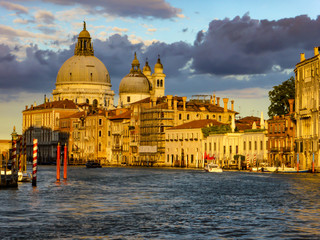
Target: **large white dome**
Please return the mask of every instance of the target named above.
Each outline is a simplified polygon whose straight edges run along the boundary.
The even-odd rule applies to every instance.
[[[61,67],[58,73],[56,81],[56,86],[63,84],[99,84],[106,85],[111,87],[111,83],[109,74],[107,69],[103,63],[95,56],[81,56],[75,55],[68,59]]]

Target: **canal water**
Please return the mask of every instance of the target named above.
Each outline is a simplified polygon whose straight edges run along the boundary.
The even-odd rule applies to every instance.
[[[320,174],[275,174],[236,172],[210,173],[194,170],[140,168],[115,168],[87,169],[83,167],[68,167],[68,181],[55,184],[55,166],[39,166],[37,187],[33,188],[30,183],[22,183],[17,190],[0,190],[0,239],[258,239],[274,238],[297,239],[320,239]]]

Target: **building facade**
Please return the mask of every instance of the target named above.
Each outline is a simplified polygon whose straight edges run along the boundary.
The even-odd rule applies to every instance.
[[[295,108],[296,130],[296,146],[297,156],[299,160],[299,169],[312,169],[312,162],[314,161],[315,168],[320,168],[319,153],[319,138],[320,134],[319,123],[319,117],[320,94],[319,90],[320,74],[319,69],[320,62],[319,47],[314,47],[314,56],[306,60],[304,52],[300,56],[300,62],[296,64],[295,73]]]

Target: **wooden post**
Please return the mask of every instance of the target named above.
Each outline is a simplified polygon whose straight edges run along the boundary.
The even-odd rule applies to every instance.
[[[313,153],[312,167],[312,173],[314,173],[314,166],[315,154]]]
[[[32,186],[36,187],[37,185],[37,157],[38,147],[38,143],[37,139],[33,139],[33,167],[32,182]]]
[[[297,171],[299,174],[299,154],[297,152]]]
[[[68,179],[67,178],[67,146],[65,143],[64,150],[64,180]]]
[[[57,149],[57,153],[56,168],[56,178],[59,183],[60,179],[60,143],[58,143]]]

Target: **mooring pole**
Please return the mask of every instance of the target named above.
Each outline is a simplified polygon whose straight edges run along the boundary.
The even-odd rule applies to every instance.
[[[297,153],[297,171],[299,174],[299,153]]]
[[[60,179],[60,143],[58,143],[57,149],[57,153],[56,168],[56,178],[59,183]]]
[[[314,173],[314,166],[315,154],[313,153],[312,167],[312,173]]]
[[[64,180],[68,179],[67,178],[67,146],[65,143],[64,150]]]
[[[37,157],[38,147],[38,143],[37,139],[33,139],[33,165],[32,182],[32,186],[36,187],[37,185]]]

